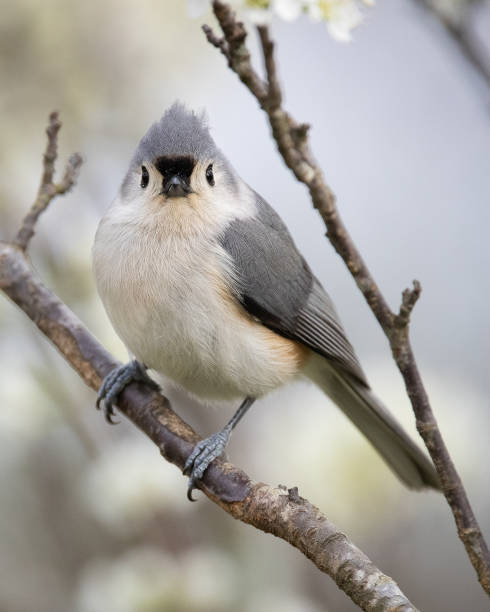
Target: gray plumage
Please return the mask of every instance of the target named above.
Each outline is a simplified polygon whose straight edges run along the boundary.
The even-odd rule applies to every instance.
[[[232,257],[238,284],[237,298],[245,309],[269,328],[284,336],[303,344],[328,360],[311,376],[364,434],[394,471],[408,486],[417,488],[425,486],[439,488],[439,481],[431,463],[372,392],[352,346],[347,338],[332,301],[297,249],[284,223],[266,201],[256,194],[257,214],[253,219],[233,221],[220,237],[220,242]]]
[[[202,399],[248,399],[248,403],[302,374],[311,379],[334,401],[371,442],[395,473],[411,488],[440,487],[437,476],[429,460],[372,392],[331,300],[302,257],[278,214],[240,179],[212,139],[204,116],[193,113],[177,102],[151,127],[137,147],[119,194],[99,226],[94,247],[94,266],[99,291],[115,328],[135,358]],[[217,453],[216,435],[201,443],[192,457],[190,490]],[[163,188],[170,180],[182,187],[172,193]],[[311,351],[300,351],[290,340],[308,347]],[[226,440],[237,419],[227,428]],[[104,395],[115,396],[112,387]],[[252,318],[246,316],[239,304]]]
[[[223,157],[211,136],[204,112],[200,114],[187,110],[183,104],[177,102],[166,111],[159,121],[153,123],[141,140],[132,161],[130,166],[138,166],[147,161],[161,157],[184,156],[190,156],[196,159],[204,159],[218,155]]]
[[[238,281],[238,298],[247,311],[271,329],[284,336],[300,342],[327,358],[363,384],[368,386],[366,379],[353,348],[347,338],[331,300],[297,249],[284,223],[271,206],[256,193],[257,216],[252,219],[233,221],[220,237],[220,242],[233,258]]]

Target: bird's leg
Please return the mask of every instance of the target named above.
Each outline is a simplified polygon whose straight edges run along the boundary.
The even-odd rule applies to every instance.
[[[195,501],[192,496],[192,492],[196,487],[196,482],[201,479],[205,471],[212,461],[222,454],[229,440],[231,433],[234,428],[254,402],[256,398],[247,397],[242,403],[234,415],[222,430],[201,441],[196,445],[186,461],[183,472],[185,475],[189,474],[189,479],[187,496],[190,501]]]
[[[133,382],[143,382],[148,384],[155,389],[159,391],[159,386],[150,378],[146,372],[146,366],[140,363],[136,360],[132,360],[126,364],[118,367],[111,371],[103,380],[98,392],[96,403],[97,410],[102,406],[106,420],[111,424],[115,424],[118,422],[113,420],[114,412],[113,408],[118,396],[124,389],[129,384]]]

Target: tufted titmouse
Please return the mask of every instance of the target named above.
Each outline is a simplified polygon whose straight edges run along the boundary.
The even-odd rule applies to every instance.
[[[211,137],[205,119],[176,102],[140,141],[118,195],[98,226],[93,252],[97,287],[112,324],[135,360],[111,373],[103,382],[97,403],[103,402],[108,420],[118,394],[130,380],[147,378],[146,367],[156,371],[202,400],[245,400],[224,429],[196,445],[183,471],[190,474],[188,497],[211,461],[223,452],[232,430],[254,400],[302,375],[316,382],[365,435],[400,479],[411,488],[439,487],[439,480],[430,462],[372,392],[351,345],[347,339],[332,302],[297,249],[285,225],[275,211],[239,177]]]

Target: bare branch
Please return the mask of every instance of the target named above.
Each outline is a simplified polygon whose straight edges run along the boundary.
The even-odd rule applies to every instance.
[[[274,44],[269,35],[268,27],[262,26],[258,26],[258,30],[263,50],[264,63],[267,75],[268,89],[267,95],[268,101],[268,106],[270,111],[277,109],[282,104],[282,94],[279,82],[277,76],[274,54]]]
[[[411,313],[421,294],[422,288],[418,280],[413,280],[413,289],[405,289],[402,294],[402,302],[400,306],[399,313],[393,317],[393,322],[389,337],[392,351],[399,368],[402,364],[406,365],[410,362],[411,356],[409,349],[409,326]],[[429,419],[432,423],[433,419]]]
[[[216,37],[209,26],[203,26],[203,30],[208,40],[224,54],[228,61],[228,65],[237,73],[242,81],[259,101],[261,104],[267,100],[267,86],[251,67],[249,51],[245,45],[245,41],[247,33],[243,23],[235,19],[233,14],[225,4],[219,3],[214,8],[224,34],[223,38]]]
[[[385,575],[333,524],[312,504],[299,496],[296,488],[274,487],[252,481],[243,471],[222,460],[217,460],[206,470],[201,487],[206,496],[235,518],[266,532],[274,534],[300,550],[322,571],[331,576],[342,590],[363,610],[394,610],[406,612],[417,612],[414,607],[391,578]],[[33,271],[24,253],[13,245],[0,242],[0,287],[36,324],[89,386],[97,390],[104,376],[119,365],[90,334],[72,312],[54,294],[44,287]],[[199,436],[172,409],[167,399],[146,385],[135,382],[126,388],[119,398],[119,409],[156,444],[164,458],[182,469]]]
[[[207,38],[208,42],[209,42],[218,49],[219,49],[229,62],[230,57],[226,41],[223,37],[220,38],[214,35],[214,34],[210,27],[206,25],[203,25],[202,28]]]
[[[62,195],[68,192],[75,185],[80,167],[83,161],[81,157],[78,153],[74,153],[76,154],[71,155],[66,165],[63,177],[60,183],[55,184],[56,190],[56,195]]]
[[[403,377],[416,419],[417,428],[427,447],[438,472],[444,494],[452,511],[457,527],[458,534],[476,571],[482,587],[490,596],[490,553],[470,505],[464,488],[443,440],[429,402],[409,340],[408,329],[411,312],[421,292],[420,284],[415,282],[413,290],[405,290],[398,316],[392,312],[351,238],[339,215],[334,194],[329,187],[309,148],[307,126],[296,122],[282,107],[280,101],[282,97],[277,79],[272,43],[266,26],[261,26],[258,31],[268,80],[264,95],[264,85],[257,91],[261,80],[252,67],[249,52],[245,45],[246,36],[243,32],[243,24],[237,21],[231,7],[218,0],[213,0],[213,9],[224,36],[223,45],[228,45],[228,64],[254,95],[267,116],[280,154],[297,179],[307,186],[314,206],[322,217],[327,229],[327,236],[337,252],[343,259],[388,339],[394,358]],[[227,37],[238,29],[241,34],[231,40]],[[206,26],[206,31],[212,34],[210,28]]]
[[[413,284],[413,289],[404,289],[402,296],[402,303],[400,307],[399,313],[395,319],[394,324],[400,327],[408,327],[411,313],[422,292],[422,288],[420,282],[414,279]]]
[[[58,111],[53,111],[49,117],[49,123],[46,129],[47,139],[47,144],[43,159],[43,172],[39,192],[46,186],[49,185],[53,182],[55,167],[55,163],[57,156],[57,136],[62,124],[59,119]]]
[[[57,158],[57,138],[61,125],[57,111],[50,113],[48,126],[46,130],[47,138],[47,144],[43,159],[43,170],[41,180],[36,199],[24,219],[15,239],[14,244],[25,252],[35,231],[35,226],[39,217],[49,205],[53,198],[69,191],[75,183],[82,160],[81,156],[76,153],[70,157],[65,169],[64,175],[61,182],[57,184],[53,182],[55,167],[55,162]]]

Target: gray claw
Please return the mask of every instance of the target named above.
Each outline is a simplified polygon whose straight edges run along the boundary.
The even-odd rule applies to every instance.
[[[194,448],[187,460],[183,470],[184,475],[189,474],[189,480],[187,492],[187,496],[190,501],[196,501],[192,496],[192,491],[197,488],[196,484],[202,477],[207,468],[211,462],[222,454],[229,440],[231,432],[231,428],[227,427],[222,430],[199,442]]]
[[[155,388],[159,389],[158,385],[146,374],[145,367],[135,360],[118,367],[111,371],[104,379],[98,392],[96,403],[96,409],[103,407],[104,414],[107,422],[111,424],[116,424],[119,422],[113,420],[114,412],[113,407],[119,395],[129,383],[137,381],[140,382],[145,382]]]

